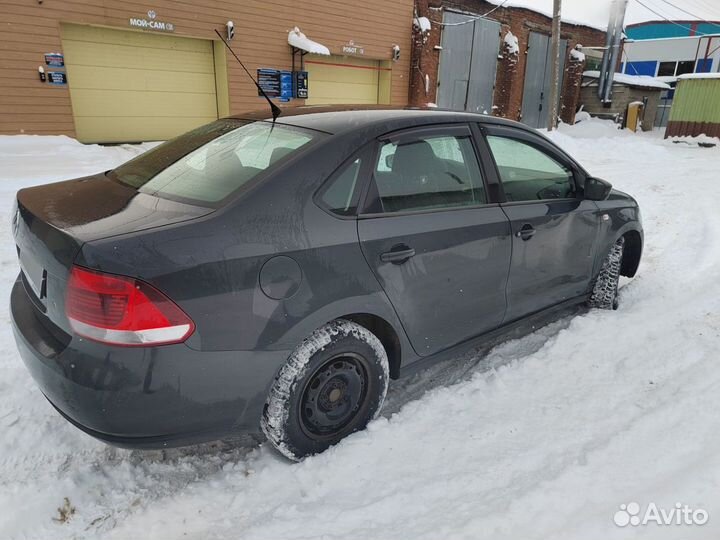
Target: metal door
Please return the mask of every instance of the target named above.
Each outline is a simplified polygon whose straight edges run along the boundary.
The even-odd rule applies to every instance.
[[[446,11],[443,17],[443,23],[450,25],[443,28],[439,74],[438,107],[491,114],[492,109],[501,27],[499,23],[484,19],[478,19],[473,16]]]
[[[546,126],[550,109],[549,103],[551,91],[552,51],[550,36],[530,31],[528,46],[524,86],[522,112],[522,122],[529,126],[538,128]],[[560,86],[559,99],[562,88],[565,68],[565,61],[567,50],[567,40],[561,40],[560,47],[561,62],[560,77]]]

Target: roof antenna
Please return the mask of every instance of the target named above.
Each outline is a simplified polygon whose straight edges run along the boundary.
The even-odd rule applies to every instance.
[[[240,59],[217,29],[216,28],[215,32],[242,67],[245,72],[251,79],[261,94],[267,101],[270,106],[274,124],[277,118],[281,115],[282,109],[279,107],[271,100],[257,81],[251,74]]]

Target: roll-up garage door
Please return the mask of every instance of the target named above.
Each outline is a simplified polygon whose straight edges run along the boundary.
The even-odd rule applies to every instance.
[[[381,62],[369,59],[341,56],[331,56],[325,57],[313,56],[311,60],[305,60],[305,67],[308,72],[309,94],[306,104],[379,104],[379,85],[381,73],[391,70],[381,66]]]
[[[62,40],[77,138],[83,142],[126,142],[166,140],[218,117],[212,41],[149,33],[76,25],[62,25]]]

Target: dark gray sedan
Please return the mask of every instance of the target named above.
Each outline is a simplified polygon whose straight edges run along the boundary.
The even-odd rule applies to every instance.
[[[20,190],[12,223],[21,269],[11,297],[12,319],[21,356],[46,397],[66,419],[94,437],[124,447],[165,447],[262,431],[283,454],[294,459],[319,452],[364,426],[380,412],[389,382],[419,360],[457,354],[557,309],[581,303],[605,309],[616,309],[619,275],[634,276],[641,257],[643,236],[638,206],[632,198],[591,175],[552,142],[520,124],[481,115],[427,110],[307,108],[286,111],[275,123],[258,114],[223,119],[176,138],[111,171],[90,177]]]

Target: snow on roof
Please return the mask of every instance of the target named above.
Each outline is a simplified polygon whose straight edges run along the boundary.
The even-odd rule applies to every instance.
[[[562,7],[562,21],[566,23],[588,26],[594,28],[606,30],[610,15],[610,0],[597,0],[590,2],[587,0],[563,0]],[[553,16],[553,0],[508,0],[503,3],[503,0],[487,0],[492,4],[510,8],[522,8],[542,14],[550,18]]]
[[[673,20],[682,21],[695,20],[706,20],[715,21],[720,20],[720,6],[710,7],[713,1],[703,3],[699,0],[683,0],[682,4],[684,8],[698,16],[698,19],[691,17],[681,9],[672,7],[669,3],[654,2],[649,6],[655,11],[663,16],[659,16],[636,2],[630,2],[627,8],[625,24],[630,25],[654,21],[664,21],[663,17]],[[582,25],[603,30],[607,28],[610,15],[611,0],[563,0],[562,7],[562,19],[565,23]],[[551,17],[553,13],[553,0],[507,0],[503,5],[503,0],[487,0],[496,6],[501,4],[505,7],[524,8]]]
[[[330,55],[330,51],[326,46],[311,40],[303,33],[302,33],[298,27],[294,27],[288,34],[288,44],[294,47],[311,53],[323,55]]]
[[[685,74],[678,76],[678,80],[699,79],[720,79],[720,73],[688,73],[690,74]]]
[[[630,86],[647,88],[672,89],[669,85],[650,76],[640,76],[616,73],[614,75],[614,82]],[[599,79],[600,75],[600,71],[587,71],[583,73],[584,77]]]

